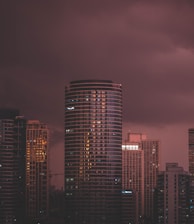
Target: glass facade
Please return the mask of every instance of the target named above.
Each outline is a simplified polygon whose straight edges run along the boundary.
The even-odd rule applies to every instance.
[[[47,126],[39,121],[35,120],[30,120],[27,122],[26,139],[26,206],[27,214],[28,218],[32,218],[33,220],[37,220],[46,219],[48,215],[48,189],[49,185],[48,166],[48,130]]]
[[[122,169],[121,165],[122,159],[122,153],[121,149],[122,139],[122,92],[121,85],[111,81],[89,80],[73,81],[65,89],[65,198],[66,204],[65,213],[66,223],[105,224],[118,224],[120,221],[121,183]]]

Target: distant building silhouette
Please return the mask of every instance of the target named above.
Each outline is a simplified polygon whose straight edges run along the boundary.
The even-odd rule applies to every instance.
[[[188,152],[189,164],[189,172],[191,175],[191,180],[194,181],[194,128],[192,129],[193,128],[189,129],[188,134],[188,143],[189,149],[188,147],[189,152],[188,150],[189,154]]]
[[[71,82],[65,89],[65,181],[66,223],[71,224],[116,224],[120,223],[121,195],[121,181],[122,173],[121,169],[122,155],[121,149],[122,139],[122,92],[121,85],[105,80],[81,80]]]
[[[190,221],[191,224],[194,223],[194,128],[190,128],[188,131],[188,155],[189,165],[190,181],[190,213],[189,217]]]
[[[178,163],[167,163],[166,166],[166,171],[164,171],[160,172],[158,176],[157,191],[157,222],[155,223],[162,224],[187,224],[192,222],[189,222],[189,176],[188,172],[184,171],[183,168],[178,166]]]
[[[50,196],[49,205],[50,209],[49,216],[49,222],[48,220],[47,224],[64,224],[64,190],[62,189],[56,189],[55,186],[50,186]]]
[[[5,224],[21,224],[25,223],[25,157],[26,137],[25,139],[26,122],[24,118],[19,115],[19,110],[7,109],[0,109],[0,223]]]
[[[48,154],[48,130],[47,125],[37,120],[27,120],[26,139],[26,205],[27,217],[32,220],[44,220],[48,217],[49,207],[48,200],[49,202],[49,177]]]

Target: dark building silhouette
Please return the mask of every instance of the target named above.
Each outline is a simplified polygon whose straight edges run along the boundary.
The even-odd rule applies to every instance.
[[[156,223],[161,224],[187,224],[192,222],[189,222],[189,177],[190,179],[188,172],[184,171],[182,167],[179,167],[177,163],[167,163],[166,166],[166,171],[161,171],[158,176],[157,189],[157,218]]]
[[[190,223],[194,223],[194,128],[190,128],[188,131],[188,155],[189,165],[190,181],[190,216],[189,214]]]
[[[188,143],[189,149],[188,147],[189,152],[188,150],[189,166],[189,171],[191,175],[191,180],[194,181],[194,128],[192,129],[193,128],[189,129],[188,134]]]
[[[5,224],[20,224],[25,223],[25,157],[26,137],[26,121],[23,117],[19,116],[19,111],[11,109],[0,109],[0,223]]]
[[[71,224],[116,224],[120,223],[121,201],[121,188],[122,166],[121,168],[122,156],[121,148],[122,140],[122,92],[121,85],[111,81],[91,80],[72,81],[65,89],[65,201],[66,205],[65,212],[66,223]]]
[[[50,210],[49,215],[49,222],[46,224],[64,224],[64,190],[62,189],[57,189],[53,186],[50,186],[50,191],[49,196],[50,194],[49,206]]]
[[[139,223],[138,220],[138,193],[134,191],[127,189],[129,190],[122,190],[122,219],[121,224],[135,224]]]

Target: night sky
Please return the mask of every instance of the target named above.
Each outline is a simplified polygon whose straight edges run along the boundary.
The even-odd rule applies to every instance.
[[[0,23],[1,27],[0,44],[0,106],[18,108],[27,119],[39,119],[48,124],[51,131],[51,170],[55,173],[62,173],[63,167],[63,122],[64,100],[64,88],[71,80],[82,79],[109,79],[122,84],[123,88],[123,101],[124,139],[128,130],[146,133],[152,138],[161,140],[161,170],[166,162],[177,162],[187,170],[187,129],[194,126],[194,0],[157,0],[153,1],[145,0],[68,0],[23,1],[17,0],[2,0],[0,4]],[[59,187],[63,183],[62,176],[54,176],[53,181],[58,182]]]

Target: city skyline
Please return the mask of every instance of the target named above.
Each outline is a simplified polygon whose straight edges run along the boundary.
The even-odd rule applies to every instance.
[[[75,224],[78,220],[84,223],[104,223],[114,222],[117,223],[120,218],[118,208],[122,193],[122,206],[126,203],[127,207],[132,208],[132,203],[137,203],[135,189],[121,190],[121,168],[122,164],[121,160],[122,126],[122,96],[121,85],[108,80],[79,80],[70,82],[70,86],[66,86],[65,93],[65,170],[65,194],[70,200],[66,199],[67,205],[65,212],[70,208],[73,201],[68,197],[78,196],[72,208],[73,216],[71,212],[66,217],[70,218],[72,224],[71,217],[76,217]],[[47,126],[37,120],[27,120],[27,124],[22,115],[20,116],[17,110],[8,110],[2,109],[1,117],[1,121],[7,123],[3,128],[3,137],[14,146],[14,150],[10,154],[11,158],[17,144],[24,146],[20,139],[24,141],[26,136],[26,183],[28,187],[28,176],[31,179],[29,183],[34,183],[34,176],[49,176],[46,170],[47,133],[48,131]],[[140,142],[142,146],[145,162],[143,170],[145,179],[144,187],[145,191],[145,209],[147,214],[138,217],[148,221],[156,218],[153,203],[155,203],[154,192],[159,164],[159,144],[158,140],[147,140],[145,134],[133,133],[129,132],[126,148],[131,147],[136,150]],[[38,202],[43,202],[43,207],[36,203],[40,209],[37,213],[46,214],[46,210],[42,208],[46,205],[46,201],[42,200],[46,195],[42,192]],[[44,190],[50,185],[45,183],[45,177],[40,185],[41,179],[39,177],[39,183],[35,181],[37,185],[35,188],[42,186]],[[23,121],[28,125],[25,133],[18,135],[18,128],[24,128]],[[192,129],[189,129],[187,134],[189,134],[189,146],[192,150]],[[14,119],[22,119],[22,123],[16,122],[15,126],[10,126],[10,122],[14,123]],[[126,215],[126,210],[122,210],[122,215],[124,223]],[[12,116],[12,112],[16,113],[19,115],[11,119],[6,119]],[[35,192],[33,189],[31,196],[27,195],[27,199],[31,199]],[[3,171],[5,163],[3,156],[2,165]],[[190,200],[186,202],[192,201],[192,197],[190,194]],[[38,166],[38,169],[35,168],[35,162]],[[127,198],[132,200],[127,203]],[[14,215],[12,221],[16,220]],[[17,138],[19,141],[12,141]],[[19,180],[23,177],[18,176]],[[1,153],[5,152],[1,149]],[[32,167],[32,171],[28,172]],[[5,206],[6,210],[9,207]],[[190,217],[190,212],[187,216]],[[113,213],[115,217],[113,220]],[[188,189],[192,190],[192,187]],[[21,168],[21,166],[16,167]]]
[[[166,162],[177,162],[188,171],[188,129],[194,127],[194,109],[193,96],[194,68],[193,61],[194,33],[193,29],[194,19],[194,4],[188,0],[183,2],[179,1],[122,1],[96,1],[88,2],[84,0],[81,5],[77,0],[69,2],[60,0],[54,2],[50,1],[46,3],[36,2],[18,2],[2,1],[1,6],[1,21],[4,35],[0,36],[2,47],[0,65],[1,88],[0,93],[0,106],[20,109],[22,115],[30,119],[38,118],[49,125],[52,131],[51,146],[51,153],[59,155],[52,168],[54,173],[60,173],[62,169],[57,165],[62,156],[63,146],[63,96],[64,86],[72,80],[81,79],[110,79],[123,85],[123,101],[124,135],[130,130],[145,133],[151,138],[161,139],[162,170]]]

